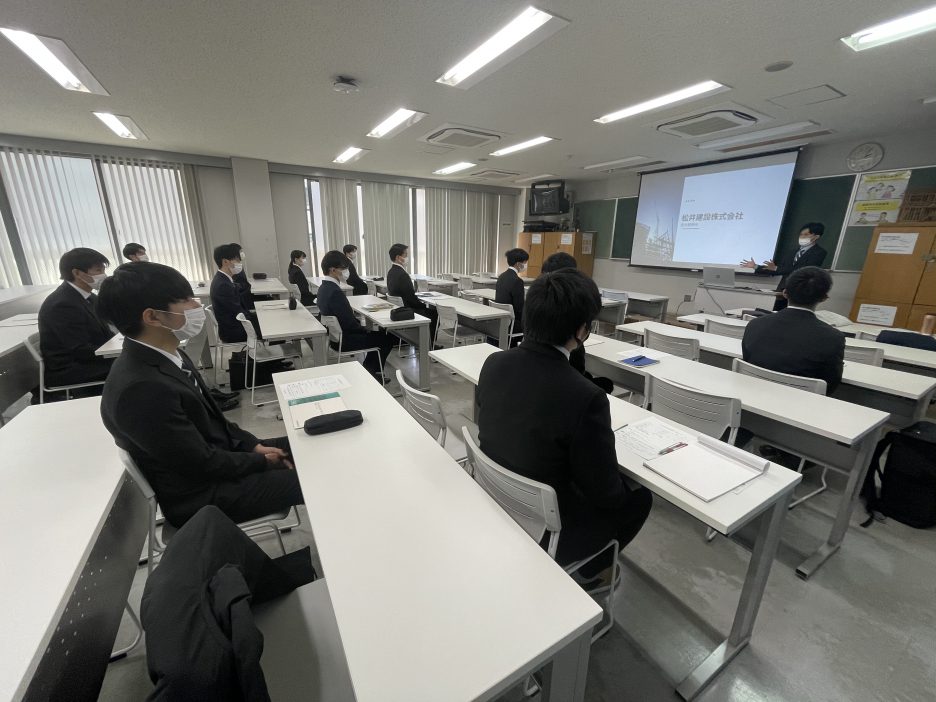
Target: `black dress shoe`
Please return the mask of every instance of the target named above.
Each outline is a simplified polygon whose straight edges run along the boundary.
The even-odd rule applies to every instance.
[[[219,402],[220,409],[224,412],[240,407],[240,398],[234,398],[226,401]]]
[[[219,401],[224,401],[239,398],[240,394],[237,392],[225,392],[215,388],[210,388],[209,391],[212,397]]]

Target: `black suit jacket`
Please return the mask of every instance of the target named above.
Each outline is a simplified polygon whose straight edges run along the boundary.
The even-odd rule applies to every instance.
[[[213,312],[218,324],[220,339],[224,342],[229,343],[244,342],[247,338],[247,334],[241,322],[236,319],[238,314],[243,313],[249,318],[251,313],[245,306],[236,286],[224,273],[218,270],[211,282],[210,291]]]
[[[826,250],[817,245],[813,245],[796,260],[797,249],[789,253],[780,260],[775,271],[771,271],[759,265],[754,272],[759,275],[782,276],[775,290],[780,291],[785,289],[787,277],[797,269],[809,266],[821,266],[825,259],[827,254]]]
[[[337,318],[344,334],[365,334],[367,330],[356,318],[347,297],[337,284],[332,279],[325,277],[319,288],[318,299],[318,306],[322,316],[333,316]]]
[[[389,295],[401,297],[405,306],[418,311],[426,309],[427,305],[416,296],[414,286],[411,278],[407,271],[401,266],[393,264],[388,271],[386,278],[387,286]]]
[[[252,308],[253,302],[253,297],[250,283],[245,269],[239,273],[232,276],[234,284],[241,299],[242,305],[248,310]]]
[[[179,526],[208,502],[216,484],[268,469],[264,456],[251,451],[260,442],[255,436],[227,420],[211,396],[200,375],[182,351],[183,366],[193,374],[191,379],[169,359],[157,351],[127,339],[122,352],[115,362],[104,388],[101,406],[102,420],[118,446],[128,451],[153,488],[165,515],[173,525]]]
[[[516,348],[489,356],[481,370],[477,391],[480,448],[492,459],[512,471],[550,485],[556,490],[563,526],[585,526],[593,521],[607,523],[611,520],[596,518],[604,511],[620,512],[627,500],[628,490],[618,469],[607,395],[572,367],[562,352],[551,346],[526,340]],[[596,543],[603,544],[615,534],[596,535]],[[517,395],[517,388],[522,389],[522,396]]]
[[[524,285],[519,276],[513,268],[509,268],[498,276],[495,291],[495,302],[505,304],[512,304],[514,311],[515,322],[514,327],[515,333],[522,330],[522,319],[525,296],[525,290]]]
[[[300,292],[300,303],[304,306],[315,305],[315,297],[311,292],[308,281],[304,271],[300,267],[290,263],[288,270],[288,282],[296,285]]]
[[[95,356],[95,351],[115,334],[98,316],[96,310],[97,297],[93,292],[87,300],[67,282],[64,282],[47,296],[40,308],[38,318],[41,351],[45,365],[45,382],[50,386],[87,382],[105,379],[113,360]]]
[[[812,311],[786,308],[773,314],[762,316],[749,321],[742,340],[743,359],[760,367],[789,374],[826,380],[828,394],[832,393],[841,381],[844,361],[845,337],[843,333],[818,319]]]
[[[350,274],[346,283],[353,287],[353,295],[366,295],[368,290],[366,282],[362,280],[357,272],[352,261],[349,265],[349,270]]]

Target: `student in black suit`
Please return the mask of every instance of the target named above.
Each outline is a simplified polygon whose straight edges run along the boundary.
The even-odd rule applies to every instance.
[[[438,316],[436,310],[419,299],[416,295],[412,280],[405,268],[409,259],[407,246],[396,242],[389,250],[389,256],[392,264],[386,275],[388,295],[402,298],[404,306],[411,308],[414,312],[430,319],[430,337],[434,345],[435,332]]]
[[[353,287],[353,295],[366,295],[368,290],[366,282],[361,279],[357,272],[353,262],[356,258],[357,248],[354,244],[348,244],[343,247],[343,253],[349,261],[349,276],[345,282]]]
[[[228,244],[215,247],[213,257],[218,269],[210,285],[210,294],[213,312],[218,324],[219,338],[226,343],[246,342],[247,334],[240,321],[235,318],[242,313],[251,321],[259,338],[259,326],[256,317],[245,305],[234,278],[243,272],[243,265],[241,261],[241,251],[238,244]]]
[[[358,321],[346,296],[339,286],[340,282],[348,280],[350,262],[342,252],[335,250],[326,253],[321,262],[324,278],[319,289],[318,306],[322,316],[335,316],[343,332],[342,341],[342,351],[350,351],[368,348],[379,348],[381,362],[386,366],[387,360],[397,341],[395,337],[382,331],[369,331]],[[367,354],[363,366],[383,383],[385,379],[380,377],[380,366],[376,357],[372,354]]]
[[[819,320],[815,314],[815,307],[826,299],[833,283],[830,274],[819,267],[804,267],[795,271],[788,277],[783,294],[789,305],[783,310],[750,320],[745,330],[742,342],[743,359],[758,366],[778,372],[826,380],[828,395],[833,392],[841,381],[844,361],[845,337],[842,332]]]
[[[288,279],[289,283],[294,284],[298,287],[300,294],[300,303],[304,306],[310,306],[315,304],[315,296],[311,293],[305,270],[306,261],[307,261],[306,253],[300,250],[293,250],[290,255],[291,260],[288,269]]]
[[[138,243],[129,243],[123,247],[122,254],[128,260],[132,262],[149,261],[146,248]]]
[[[243,307],[248,310],[254,309],[254,301],[257,299],[267,300],[272,298],[272,296],[253,296],[251,286],[246,271],[243,265],[246,255],[240,244],[236,242],[233,242],[229,245],[238,249],[238,257],[241,263],[240,270],[235,274],[231,276],[242,302]]]
[[[498,276],[495,289],[495,302],[503,304],[511,304],[514,310],[514,332],[523,331],[523,311],[525,295],[525,288],[523,282],[520,278],[520,274],[526,270],[529,255],[524,249],[514,248],[505,253],[508,268]]]
[[[614,384],[609,378],[592,376],[585,368],[585,348],[584,343],[578,343],[576,348],[571,351],[570,358],[571,365],[584,376],[607,393],[611,394],[614,389]],[[567,268],[577,268],[577,260],[569,254],[564,252],[558,252],[549,256],[542,264],[541,273],[548,273]]]
[[[519,347],[489,356],[480,373],[477,394],[480,447],[490,458],[507,468],[529,478],[549,484],[556,490],[562,527],[556,559],[563,565],[590,555],[616,537],[622,548],[635,537],[649,514],[653,498],[645,488],[630,489],[618,469],[608,396],[569,365],[569,354],[588,333],[589,325],[601,308],[600,294],[593,280],[576,270],[562,270],[540,276],[530,287],[526,299],[525,338]],[[582,568],[582,576],[591,577],[610,564],[610,557],[601,563],[599,558]],[[522,388],[522,397],[518,398],[517,389]]]
[[[92,382],[106,379],[113,360],[95,356],[95,351],[115,334],[99,317],[96,310],[98,298],[92,291],[98,289],[106,277],[105,270],[110,261],[100,253],[90,248],[77,248],[64,253],[59,262],[60,277],[64,282],[45,299],[38,312],[38,322],[40,338],[40,350],[44,360],[46,387]],[[101,391],[99,386],[72,392],[74,396],[98,396]]]
[[[206,317],[187,280],[177,270],[155,263],[146,262],[121,265],[101,289],[100,311],[127,339],[105,385],[101,406],[102,419],[118,446],[128,451],[153,488],[166,518],[175,526],[180,526],[205,505],[216,505],[236,523],[256,518],[303,503],[300,485],[289,461],[289,445],[285,438],[262,441],[225,418],[189,358],[178,349],[180,340],[198,335]]]
[[[773,308],[776,312],[787,306],[787,300],[781,293],[785,289],[788,277],[793,271],[810,266],[820,267],[825,260],[827,251],[816,244],[824,232],[824,224],[817,222],[806,223],[801,229],[798,241],[799,247],[796,251],[789,254],[778,264],[771,260],[766,261],[761,265],[757,265],[753,258],[742,261],[740,265],[753,269],[757,275],[782,276],[776,289],[777,297]]]

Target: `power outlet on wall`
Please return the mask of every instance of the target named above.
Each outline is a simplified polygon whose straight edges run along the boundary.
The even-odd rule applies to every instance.
[[[684,294],[684,297],[683,302],[690,302],[693,300],[693,296],[690,294]]]

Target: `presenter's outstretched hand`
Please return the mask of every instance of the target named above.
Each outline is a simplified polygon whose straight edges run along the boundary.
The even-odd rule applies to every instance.
[[[742,260],[739,264],[743,267],[754,269],[757,267],[756,261],[752,258],[746,260]]]
[[[767,260],[762,264],[764,268],[770,271],[776,271],[777,267],[776,263],[772,260]]]

